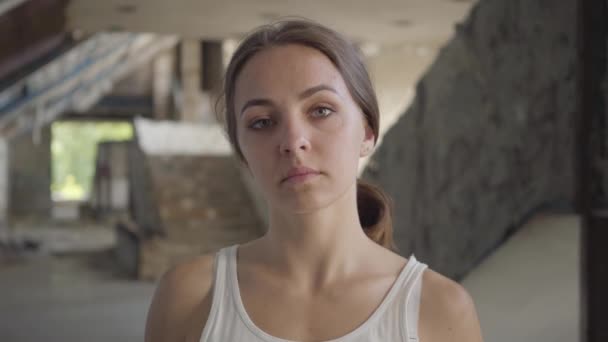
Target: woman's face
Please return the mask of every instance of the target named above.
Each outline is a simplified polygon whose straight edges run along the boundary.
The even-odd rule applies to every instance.
[[[353,99],[340,73],[326,56],[315,49],[295,44],[269,48],[255,54],[245,65],[238,76],[235,87],[235,111],[237,127],[237,139],[251,173],[272,207],[295,213],[311,212],[333,203],[355,185],[359,158],[370,153],[375,139],[360,109]],[[318,174],[284,180],[289,173],[300,166],[316,170]]]

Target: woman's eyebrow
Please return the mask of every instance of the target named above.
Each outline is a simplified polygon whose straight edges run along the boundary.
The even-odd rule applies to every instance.
[[[300,93],[298,97],[301,101],[303,99],[311,96],[317,92],[325,90],[333,92],[337,95],[341,95],[337,92],[337,90],[330,86],[325,84],[319,84],[321,85],[314,86],[305,90],[301,93]]]
[[[247,108],[253,106],[272,106],[275,104],[269,99],[259,98],[257,99],[252,99],[247,101],[242,108],[240,112],[240,116],[242,116],[242,115]]]

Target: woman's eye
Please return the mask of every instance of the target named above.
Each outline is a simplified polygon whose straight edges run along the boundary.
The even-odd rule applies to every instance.
[[[264,128],[271,125],[272,124],[272,120],[271,120],[267,118],[263,119],[256,120],[248,127],[255,129],[259,129]]]
[[[313,110],[313,114],[316,116],[320,117],[324,117],[328,116],[333,113],[333,110],[327,107],[318,107]]]

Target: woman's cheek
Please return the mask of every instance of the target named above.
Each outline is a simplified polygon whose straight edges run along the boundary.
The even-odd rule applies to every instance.
[[[257,159],[255,155],[255,150],[253,147],[255,146],[255,142],[253,142],[250,135],[246,133],[240,133],[237,137],[237,142],[240,149],[244,157],[249,164]]]
[[[263,168],[271,163],[267,160],[271,154],[269,145],[271,142],[265,137],[250,133],[244,131],[239,140],[241,150],[250,167],[256,171],[264,172]]]
[[[320,130],[324,132],[333,134],[340,131],[344,127],[345,121],[343,115],[339,113],[332,113],[329,117],[322,119],[318,126]]]

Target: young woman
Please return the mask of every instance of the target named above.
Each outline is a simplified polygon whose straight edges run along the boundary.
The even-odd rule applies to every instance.
[[[225,79],[225,120],[227,133],[237,155],[248,169],[266,198],[269,209],[269,228],[263,237],[244,244],[230,246],[179,265],[165,274],[159,284],[149,311],[146,329],[146,341],[202,341],[217,342],[240,341],[338,341],[342,342],[383,341],[432,342],[461,341],[476,342],[482,340],[477,315],[471,298],[461,286],[429,269],[412,255],[407,259],[394,252],[389,202],[381,191],[357,180],[358,159],[370,154],[378,137],[379,110],[369,76],[358,50],[338,33],[308,20],[281,21],[260,28],[243,41],[232,58]]]

